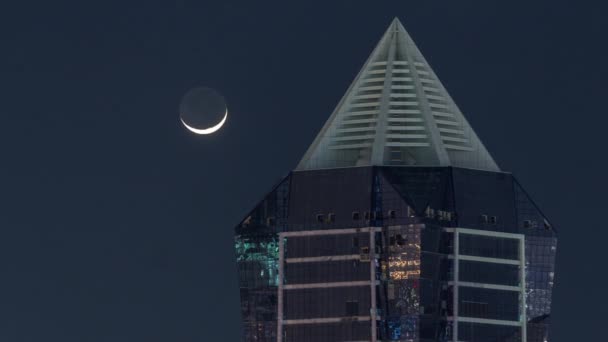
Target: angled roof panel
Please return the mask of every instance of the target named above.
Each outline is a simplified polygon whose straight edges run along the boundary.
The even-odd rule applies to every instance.
[[[298,165],[297,170],[376,165],[409,166],[452,166],[493,171],[500,170],[398,19],[394,19],[386,32]]]

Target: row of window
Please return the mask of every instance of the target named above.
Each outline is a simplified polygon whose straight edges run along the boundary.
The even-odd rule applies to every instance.
[[[429,207],[427,207],[426,211],[425,209],[425,214],[427,218],[431,218],[440,220],[441,221],[451,221],[456,217],[455,213],[447,211],[440,210],[436,210]]]
[[[397,218],[397,214],[395,210],[387,210],[387,217],[383,217],[383,213],[381,211],[373,212],[364,211],[362,216],[359,211],[352,212],[352,220],[357,221],[362,219],[367,220],[373,220],[385,218],[393,219]],[[425,217],[435,219],[442,221],[451,221],[455,218],[456,214],[452,212],[427,208],[425,211]],[[317,214],[316,217],[317,222],[322,223],[335,223],[335,213],[329,213],[327,214]],[[498,222],[498,217],[484,214],[480,215],[480,223],[496,225]],[[522,222],[525,228],[535,228],[538,226],[536,221],[526,220]],[[269,217],[265,220],[268,226],[275,226],[275,217]],[[414,217],[415,213],[409,207],[407,215],[410,217]],[[549,225],[545,223],[545,229],[550,229]]]
[[[538,228],[539,225],[537,221],[533,220],[524,220],[523,223],[524,228]],[[551,226],[547,220],[544,220],[543,224],[543,228],[547,230],[551,230]]]
[[[480,221],[481,223],[490,224],[494,224],[494,225],[498,223],[498,217],[496,216],[490,216],[485,214],[481,214],[483,215],[480,215]]]
[[[363,212],[362,216],[360,212],[356,211],[352,213],[352,219],[356,221],[361,219],[368,220],[373,220],[385,218],[393,219],[397,218],[397,212],[394,210],[388,210],[386,218],[381,211]],[[455,217],[455,213],[447,211],[431,209],[432,208],[427,208],[425,212],[425,217],[430,218],[437,219],[441,221],[452,221]],[[316,214],[317,222],[322,223],[331,223],[335,222],[335,213],[330,213],[326,215],[322,214]],[[408,208],[407,213],[407,217],[415,217],[415,213],[412,209]]]
[[[492,216],[484,214],[483,214],[481,215],[480,216],[480,223],[497,225],[498,221],[498,217],[496,216]],[[524,220],[523,223],[523,227],[526,228],[538,228],[539,225],[537,221],[533,220]],[[552,228],[551,227],[549,223],[545,220],[542,227],[548,230]]]
[[[384,218],[383,213],[379,211],[375,212],[363,212],[362,216],[360,212],[356,211],[352,213],[352,220],[358,221],[362,219],[367,220],[373,220],[380,219]],[[328,213],[327,215],[321,214],[317,214],[316,218],[318,223],[331,223],[335,222],[335,213]],[[395,210],[388,210],[386,218],[395,219],[397,215]]]

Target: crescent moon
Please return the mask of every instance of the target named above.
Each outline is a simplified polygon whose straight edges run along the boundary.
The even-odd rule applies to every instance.
[[[225,115],[223,118],[218,124],[209,128],[203,129],[199,129],[189,126],[181,117],[180,119],[182,123],[187,129],[196,134],[205,135],[213,133],[217,131],[223,126],[227,119],[228,114],[228,110],[227,109]]]

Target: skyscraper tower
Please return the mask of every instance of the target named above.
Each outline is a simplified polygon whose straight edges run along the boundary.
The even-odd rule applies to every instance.
[[[396,341],[547,342],[556,249],[556,231],[511,174],[501,171],[399,21],[395,18],[386,32],[294,171],[277,184],[237,227],[235,241],[245,342],[283,342]]]

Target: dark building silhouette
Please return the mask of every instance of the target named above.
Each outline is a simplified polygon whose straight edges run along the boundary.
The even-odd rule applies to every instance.
[[[497,342],[510,341],[547,342],[556,249],[556,231],[511,174],[500,170],[436,76],[399,21],[395,19],[295,170],[276,185],[236,228],[235,240],[245,341],[311,342],[442,341]]]

